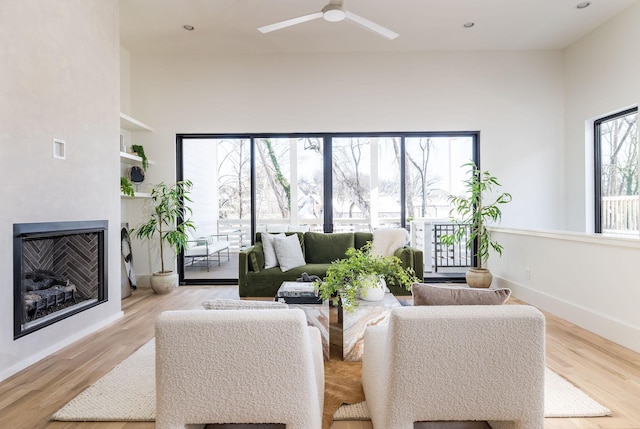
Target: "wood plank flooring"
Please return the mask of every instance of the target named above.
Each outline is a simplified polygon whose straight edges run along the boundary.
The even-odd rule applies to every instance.
[[[181,287],[171,295],[155,295],[147,289],[140,289],[122,302],[125,315],[121,320],[69,346],[0,383],[0,428],[23,429],[152,429],[156,424],[148,422],[49,422],[50,416],[67,402],[93,383],[154,336],[154,322],[159,312],[171,309],[200,309],[202,300],[220,298],[238,298],[237,287],[230,286]],[[547,365],[613,411],[613,417],[589,418],[545,419],[545,429],[640,429],[640,355],[547,313]],[[372,429],[371,422],[335,422],[331,429]]]

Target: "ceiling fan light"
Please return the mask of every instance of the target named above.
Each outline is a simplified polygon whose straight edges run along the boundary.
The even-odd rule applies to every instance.
[[[341,5],[337,4],[329,4],[322,9],[323,17],[326,21],[333,22],[338,22],[344,20],[346,16],[345,12]]]

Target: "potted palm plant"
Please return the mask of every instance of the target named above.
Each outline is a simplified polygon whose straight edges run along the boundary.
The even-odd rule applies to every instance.
[[[161,271],[153,274],[150,281],[153,291],[160,294],[172,292],[178,284],[178,276],[172,270],[165,266],[165,257],[164,244],[168,245],[176,255],[186,246],[189,238],[187,233],[188,229],[195,229],[193,222],[187,217],[191,214],[191,210],[186,204],[192,201],[188,196],[193,183],[189,181],[180,181],[172,186],[161,183],[154,186],[151,192],[151,199],[152,207],[148,220],[133,231],[137,239],[151,239],[157,236],[160,255]]]
[[[450,195],[448,199],[451,205],[451,221],[465,225],[456,229],[452,234],[440,236],[440,242],[446,245],[451,245],[465,240],[467,249],[472,249],[473,243],[477,240],[477,247],[473,256],[478,263],[478,267],[470,267],[466,274],[467,284],[472,287],[490,287],[492,276],[486,265],[491,249],[501,256],[503,249],[502,245],[491,238],[490,232],[487,228],[487,223],[499,222],[502,214],[500,206],[509,202],[513,199],[510,193],[499,193],[491,203],[487,203],[484,198],[487,193],[495,193],[495,189],[501,186],[496,177],[492,176],[489,171],[481,171],[473,161],[462,166],[469,168],[469,178],[464,183],[466,190],[465,194],[460,196]],[[454,211],[458,216],[453,215]]]
[[[346,251],[346,258],[337,260],[331,263],[323,280],[314,283],[320,297],[325,300],[340,296],[343,309],[350,311],[357,307],[359,298],[370,301],[383,300],[387,282],[402,286],[409,290],[412,284],[418,280],[411,268],[404,268],[400,259],[395,256],[379,256],[371,253],[371,243],[368,243],[360,249],[351,248]]]

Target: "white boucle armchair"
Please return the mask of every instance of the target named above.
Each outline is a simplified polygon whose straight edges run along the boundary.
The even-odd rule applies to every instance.
[[[156,429],[184,429],[212,423],[275,423],[286,424],[287,429],[320,429],[323,409],[324,375],[322,347],[319,330],[308,326],[303,311],[299,309],[266,309],[262,310],[215,310],[173,311],[161,313],[156,324]]]
[[[388,326],[369,326],[365,332],[362,377],[364,392],[374,429],[413,429],[413,423],[421,421],[489,421],[493,428],[542,429],[544,425],[545,318],[535,307],[520,305],[462,306],[436,306],[402,307],[392,310]]]

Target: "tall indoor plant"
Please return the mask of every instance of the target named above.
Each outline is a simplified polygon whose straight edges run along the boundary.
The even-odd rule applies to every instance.
[[[477,247],[473,256],[478,261],[478,267],[470,267],[466,275],[467,283],[472,287],[489,287],[493,278],[486,266],[491,248],[499,255],[502,255],[503,246],[491,238],[490,232],[487,228],[488,223],[500,221],[502,215],[500,207],[513,199],[510,193],[499,193],[491,203],[485,201],[486,194],[495,194],[495,189],[501,186],[497,179],[488,171],[481,171],[473,161],[463,165],[463,167],[468,167],[469,178],[463,182],[467,191],[461,196],[449,195],[449,201],[452,208],[450,213],[452,222],[468,225],[469,235],[466,234],[467,229],[463,227],[457,228],[452,234],[440,236],[440,240],[442,244],[451,245],[466,240],[467,248],[472,249],[473,243],[477,240]],[[454,211],[458,216],[453,215]]]
[[[169,293],[178,285],[178,276],[172,270],[165,268],[164,253],[164,246],[165,242],[177,255],[186,245],[189,238],[187,233],[188,229],[195,229],[193,222],[187,217],[191,214],[191,210],[186,204],[192,201],[189,196],[192,181],[180,181],[170,187],[164,183],[160,183],[154,186],[151,192],[151,199],[152,207],[148,220],[134,230],[135,236],[139,239],[151,239],[157,236],[159,247],[161,267],[161,271],[153,274],[151,278],[151,286],[156,293]]]
[[[358,298],[373,301],[383,299],[387,282],[410,289],[411,285],[418,280],[411,268],[404,268],[400,259],[395,256],[380,256],[371,252],[371,243],[368,243],[360,249],[349,248],[346,253],[346,258],[339,259],[331,263],[323,280],[314,283],[319,292],[320,297],[325,300],[340,296],[342,305],[345,310],[349,311],[358,306]],[[373,294],[378,295],[379,299],[374,298]]]

